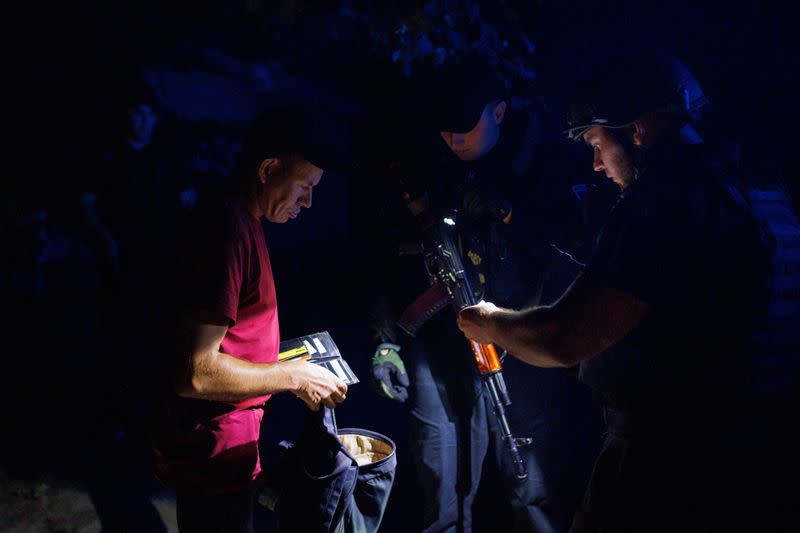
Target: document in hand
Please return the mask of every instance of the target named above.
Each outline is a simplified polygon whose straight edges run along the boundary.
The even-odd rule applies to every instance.
[[[285,361],[300,358],[327,368],[349,386],[360,382],[347,363],[342,357],[340,352],[329,333],[325,331],[281,342],[279,349],[279,361]]]

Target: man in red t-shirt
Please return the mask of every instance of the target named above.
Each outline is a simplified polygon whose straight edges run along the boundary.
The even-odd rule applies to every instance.
[[[180,531],[252,531],[253,494],[261,473],[258,444],[264,404],[272,394],[290,390],[315,411],[322,405],[332,407],[344,400],[348,387],[327,369],[305,361],[278,362],[279,334],[276,292],[260,218],[279,224],[299,216],[301,209],[312,207],[312,189],[320,182],[327,157],[323,146],[297,127],[296,114],[273,112],[259,117],[250,128],[237,167],[232,194],[201,212],[188,240],[194,242],[182,253],[176,283],[181,286],[181,317],[171,375],[173,385],[155,412],[154,442],[157,477],[177,491],[177,514]]]

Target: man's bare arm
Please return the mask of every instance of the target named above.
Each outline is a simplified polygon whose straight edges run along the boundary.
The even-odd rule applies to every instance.
[[[590,277],[580,277],[554,305],[518,311],[497,308],[491,304],[483,304],[465,309],[459,317],[459,325],[468,337],[484,342],[493,342],[501,346],[514,356],[532,365],[543,367],[569,367],[595,356],[621,340],[634,328],[648,311],[649,305],[627,293],[595,283]]]
[[[225,317],[199,312],[186,317],[182,325],[182,336],[175,373],[175,387],[178,394],[185,397],[221,401],[239,401],[254,397],[287,391],[295,393],[312,408],[317,408],[320,402],[331,407],[345,398],[347,386],[332,373],[321,367],[305,361],[295,361],[272,363],[252,363],[221,352],[219,348],[228,327]]]

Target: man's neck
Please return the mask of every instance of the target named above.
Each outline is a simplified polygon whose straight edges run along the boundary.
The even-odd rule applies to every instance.
[[[130,147],[136,152],[139,152],[146,148],[149,144],[149,142],[135,139],[128,139],[127,142]]]
[[[680,129],[679,133],[681,138],[685,143],[694,145],[698,144],[702,144],[705,142],[700,135],[694,127],[690,124],[686,124]]]
[[[259,202],[258,185],[254,183],[253,185],[239,192],[235,197],[235,202],[257,220],[260,220],[264,215],[263,209]]]

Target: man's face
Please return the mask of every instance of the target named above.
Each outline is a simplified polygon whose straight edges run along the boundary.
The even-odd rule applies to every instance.
[[[309,162],[301,159],[285,162],[278,159],[275,167],[270,168],[263,181],[262,194],[260,201],[264,215],[271,223],[283,223],[298,216],[302,208],[310,208],[312,204],[312,190],[320,181],[324,171]]]
[[[128,114],[130,122],[130,139],[134,142],[145,145],[149,144],[151,141],[157,118],[154,110],[149,106],[145,104],[141,104],[129,109]]]
[[[583,140],[593,151],[593,168],[596,172],[605,171],[606,176],[616,183],[623,190],[632,183],[634,176],[634,166],[631,156],[615,136],[606,128],[602,126],[596,126],[583,133]]]
[[[453,153],[460,159],[464,161],[473,161],[479,159],[491,150],[499,140],[500,128],[507,105],[505,101],[496,102],[489,103],[484,109],[478,122],[473,129],[465,133],[439,132],[444,141]]]

